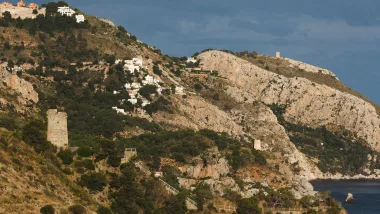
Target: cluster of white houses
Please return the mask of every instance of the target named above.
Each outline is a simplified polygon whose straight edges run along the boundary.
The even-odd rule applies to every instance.
[[[119,59],[115,61],[115,64],[119,64],[123,62],[124,62],[124,70],[129,71],[131,73],[133,73],[135,71],[140,72],[141,69],[147,69],[147,67],[145,66],[143,66],[143,60],[138,58],[134,58],[131,60],[124,60]]]
[[[57,12],[61,14],[62,16],[65,15],[71,17],[76,13],[74,10],[69,7],[65,6],[61,7],[58,7],[58,8]],[[76,21],[78,23],[84,22],[85,21],[85,17],[82,15],[75,15]]]
[[[154,76],[146,75],[142,81],[142,83],[135,82],[131,83],[125,83],[124,87],[128,92],[130,98],[127,101],[134,105],[138,103],[138,99],[141,99],[142,103],[141,104],[142,108],[150,104],[149,100],[142,96],[138,93],[140,89],[141,88],[146,85],[154,85],[158,88],[156,90],[159,95],[161,94],[163,89],[161,85],[159,84],[160,80],[153,77]],[[124,110],[125,109],[120,109],[116,107],[113,107],[113,109],[122,114],[126,114]],[[121,91],[115,91],[112,93],[117,94],[121,93],[119,92]],[[123,103],[126,100],[122,100]]]

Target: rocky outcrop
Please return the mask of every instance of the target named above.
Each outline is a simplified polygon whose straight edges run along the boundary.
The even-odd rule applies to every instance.
[[[357,97],[321,84],[317,84],[306,79],[298,77],[290,78],[276,74],[260,68],[244,60],[227,53],[216,51],[209,51],[201,54],[198,57],[201,61],[202,68],[208,70],[214,70],[218,71],[220,75],[228,79],[234,85],[227,87],[227,92],[232,97],[248,103],[255,101],[260,101],[266,104],[279,104],[287,106],[285,117],[287,121],[311,127],[331,126],[338,127],[343,127],[360,137],[366,140],[369,146],[375,150],[380,151],[380,119],[376,112],[375,108],[369,103]]]
[[[215,106],[209,103],[204,99],[198,96],[190,95],[185,99],[176,97],[172,98],[175,99],[173,103],[177,104],[176,108],[179,111],[174,114],[168,114],[162,113],[153,115],[153,119],[158,122],[162,122],[167,123],[174,126],[193,129],[197,130],[202,129],[210,129],[219,132],[225,132],[231,135],[238,136],[243,136],[244,134],[242,127],[236,123],[231,119],[230,115],[223,111],[219,109]]]
[[[38,95],[38,94],[34,89],[33,85],[27,81],[18,77],[16,74],[11,73],[6,70],[5,66],[0,66],[0,82],[2,82],[2,84],[7,86],[20,94],[18,101],[21,103],[19,104],[25,104],[29,102],[27,101],[32,101],[35,103],[39,102]]]
[[[352,193],[348,193],[348,195],[345,201],[345,204],[354,204],[356,202],[354,198]]]
[[[282,58],[284,59],[289,63],[289,67],[297,68],[305,72],[317,73],[321,73],[327,75],[333,76],[334,78],[338,79],[337,77],[332,71],[322,68],[312,65],[299,61],[287,58]]]
[[[230,167],[227,160],[219,153],[217,148],[213,148],[208,151],[201,156],[203,157],[198,157],[193,159],[193,164],[191,165],[186,165],[182,167],[178,167],[183,174],[185,172],[187,175],[197,179],[206,178],[219,179],[224,176],[226,176],[229,172],[230,174]]]

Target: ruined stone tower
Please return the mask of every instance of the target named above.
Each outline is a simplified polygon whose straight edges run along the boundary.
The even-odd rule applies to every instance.
[[[47,140],[51,142],[51,143],[59,148],[65,147],[68,146],[68,141],[67,120],[67,114],[64,112],[60,112],[59,113],[57,109],[49,109],[47,112],[48,123],[47,136]]]

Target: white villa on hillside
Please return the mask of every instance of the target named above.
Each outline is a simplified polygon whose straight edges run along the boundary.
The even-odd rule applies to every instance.
[[[132,99],[128,99],[128,103],[129,102],[134,105],[137,104],[137,99],[135,98],[130,98]]]
[[[112,109],[116,111],[118,114],[122,114],[125,115],[126,114],[124,109],[120,109],[117,107],[112,107]]]
[[[192,62],[190,63],[195,63],[198,61],[193,57],[189,57],[186,62],[188,63]]]
[[[70,17],[75,14],[75,11],[69,7],[65,6],[63,7],[58,7],[58,11],[57,12],[61,14],[63,17],[63,15],[70,16]]]
[[[84,15],[76,15],[76,21],[77,23],[81,23],[85,21],[85,19]]]
[[[142,67],[143,69],[143,63],[142,59],[136,58],[131,59],[133,60],[127,60],[123,61],[125,62],[124,68],[125,70],[129,70],[131,73],[135,71],[136,69],[139,72]]]

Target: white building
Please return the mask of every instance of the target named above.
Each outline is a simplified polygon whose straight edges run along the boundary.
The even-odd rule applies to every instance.
[[[131,84],[130,83],[126,83],[124,86],[127,90],[131,89]]]
[[[122,114],[125,115],[126,114],[124,109],[120,109],[117,107],[112,107],[112,109],[116,111],[118,114]]]
[[[115,91],[114,89],[113,94],[116,95],[121,93],[119,91]]]
[[[195,58],[191,57],[189,57],[186,62],[188,63],[192,62],[190,63],[196,63],[197,61]]]
[[[134,65],[135,64],[137,66],[143,67],[141,66],[143,66],[143,62],[142,59],[137,58],[133,58],[132,60]]]
[[[135,71],[136,69],[139,72],[142,67],[143,67],[143,63],[142,59],[136,58],[131,59],[133,60],[127,60],[123,61],[125,62],[124,68],[125,70],[129,70],[131,73]]]
[[[119,60],[118,58],[115,62],[115,64],[119,64],[120,63],[124,61],[120,59]]]
[[[276,52],[276,58],[281,58],[281,56],[280,52]]]
[[[129,99],[128,98],[128,102],[129,102],[134,105],[137,104],[137,99],[133,98]]]
[[[141,84],[139,83],[132,83],[131,86],[133,89],[140,89],[141,88]]]
[[[150,84],[150,85],[155,83],[155,80],[153,76],[148,75],[144,78],[146,79],[142,81],[143,85],[147,85]]]
[[[150,104],[151,103],[147,100],[143,100],[142,105],[140,106],[144,107]]]
[[[161,95],[163,90],[161,86],[158,86],[156,90],[159,95]]]
[[[184,92],[184,88],[180,86],[176,86],[175,90],[175,94],[184,95],[185,93]]]
[[[163,177],[163,172],[155,172],[154,175],[154,177]]]
[[[65,6],[63,7],[58,7],[58,11],[57,12],[61,14],[63,17],[63,15],[70,16],[70,17],[75,14],[75,13],[76,12],[69,7]]]
[[[76,21],[77,23],[81,23],[85,21],[85,17],[82,15],[76,15]]]

